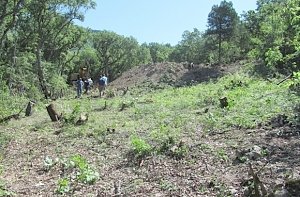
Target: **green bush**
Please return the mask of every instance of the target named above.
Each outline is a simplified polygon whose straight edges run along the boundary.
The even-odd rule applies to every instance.
[[[70,124],[75,124],[76,119],[78,118],[81,112],[81,106],[80,104],[76,104],[72,112],[68,114],[66,114],[64,115],[64,119],[65,123]]]
[[[64,96],[68,89],[68,84],[66,82],[66,77],[59,75],[56,74],[51,77],[49,81],[49,88],[52,97],[57,98]]]
[[[152,148],[150,144],[149,144],[144,140],[136,136],[132,136],[134,137],[131,137],[131,145],[136,157],[141,158],[139,157],[144,157],[150,154],[152,150]]]
[[[7,116],[18,113],[23,109],[24,109],[28,101],[29,100],[24,97],[20,96],[16,96],[10,95],[9,90],[7,87],[8,86],[1,86],[1,83],[0,85],[0,119]]]

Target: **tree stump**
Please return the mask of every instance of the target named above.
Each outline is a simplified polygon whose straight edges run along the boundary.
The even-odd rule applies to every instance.
[[[224,97],[219,99],[220,103],[220,107],[223,108],[227,107],[228,106],[228,102],[227,97]]]
[[[56,111],[54,105],[55,104],[51,104],[46,107],[48,113],[50,117],[53,122],[55,121],[59,121],[61,119],[62,115],[59,115]]]
[[[29,101],[26,108],[25,112],[25,116],[31,116],[33,112],[33,108],[35,104],[35,102],[33,101]]]

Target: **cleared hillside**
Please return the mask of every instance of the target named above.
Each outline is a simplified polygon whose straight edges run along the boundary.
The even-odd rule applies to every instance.
[[[50,103],[39,103],[35,108],[33,115],[28,117],[21,116],[20,120],[12,120],[0,126],[1,158],[0,195],[5,196],[89,196],[93,197],[108,196],[203,196],[213,197],[234,196],[254,196],[255,192],[254,185],[260,185],[262,189],[258,189],[260,193],[266,192],[271,195],[277,192],[284,192],[296,197],[300,192],[300,171],[299,126],[294,116],[300,113],[295,110],[296,104],[300,102],[299,97],[291,92],[286,83],[277,84],[281,79],[266,80],[249,76],[244,73],[239,72],[221,77],[214,81],[186,87],[167,87],[163,89],[127,94],[110,98],[98,98],[85,94],[82,99],[59,99],[53,102],[57,111],[63,113],[64,120],[52,123],[44,107]],[[140,76],[133,79],[153,79],[163,75],[161,64],[157,70],[149,66],[156,71],[147,77],[147,68],[141,73],[137,72],[139,68],[129,71],[119,79],[119,86],[122,87],[125,76]],[[81,114],[88,114],[88,120],[83,124],[77,124]],[[228,106],[221,108],[219,98],[228,98]],[[176,79],[184,79],[185,73],[176,75]],[[193,72],[181,66],[182,71]],[[130,81],[133,86],[138,82]]]

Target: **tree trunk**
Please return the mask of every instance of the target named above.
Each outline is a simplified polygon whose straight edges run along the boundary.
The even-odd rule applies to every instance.
[[[223,35],[219,34],[218,48],[218,65],[222,64],[221,63],[221,47],[222,37],[221,36]]]
[[[49,97],[49,92],[46,85],[46,81],[44,75],[44,73],[41,60],[41,53],[42,45],[41,41],[39,41],[36,52],[36,60],[37,72],[41,88],[44,95],[47,100]]]
[[[51,104],[46,107],[46,108],[49,115],[52,121],[59,121],[61,119],[62,115],[59,115],[56,111],[54,107],[54,104]]]

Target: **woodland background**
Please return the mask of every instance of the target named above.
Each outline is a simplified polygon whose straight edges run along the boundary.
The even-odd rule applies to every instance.
[[[231,2],[223,1],[218,5],[213,6],[208,17],[208,29],[202,32],[195,28],[191,31],[187,30],[183,32],[182,39],[174,46],[154,42],[139,44],[135,38],[122,36],[114,32],[93,30],[80,27],[74,24],[74,20],[84,20],[84,12],[95,7],[95,3],[91,0],[44,0],[40,1],[24,0],[3,0],[0,4],[0,83],[1,94],[23,96],[36,99],[46,98],[68,89],[68,78],[70,74],[78,71],[82,67],[87,67],[91,73],[91,77],[96,79],[102,71],[107,73],[111,81],[119,77],[122,73],[131,68],[141,65],[164,62],[193,62],[197,64],[205,64],[216,65],[246,59],[254,60],[258,62],[257,66],[263,75],[271,75],[277,72],[288,74],[299,69],[299,48],[300,44],[299,31],[300,26],[299,9],[299,2],[295,0],[257,0],[257,10],[251,10],[238,16]]]

